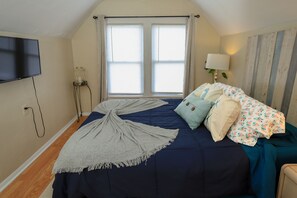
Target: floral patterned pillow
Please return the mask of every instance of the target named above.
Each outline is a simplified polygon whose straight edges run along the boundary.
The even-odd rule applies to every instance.
[[[230,96],[240,102],[242,107],[241,112],[236,123],[231,127],[227,136],[235,142],[240,143],[251,146],[255,145],[259,137],[264,137],[269,139],[272,134],[281,133],[285,133],[285,119],[284,114],[280,112],[252,98],[243,93],[237,93]]]

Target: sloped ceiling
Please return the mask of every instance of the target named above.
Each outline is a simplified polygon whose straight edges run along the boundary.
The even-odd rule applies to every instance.
[[[283,23],[288,23],[297,20],[297,0],[192,0],[202,9],[203,13],[211,24],[216,28],[221,35],[225,35],[232,34],[249,31],[257,29],[274,25],[279,25]]]
[[[0,0],[0,31],[4,31],[27,34],[54,36],[69,37],[78,28],[81,23],[102,0]],[[202,10],[202,13],[217,30],[219,34],[224,35],[233,34],[253,30],[260,28],[289,22],[293,21],[297,21],[297,0],[190,0],[196,3],[198,7]]]
[[[14,32],[17,33],[39,35],[53,36],[64,37],[69,37],[73,33],[83,20],[90,12],[95,6],[99,4],[102,0],[0,0],[0,31]]]

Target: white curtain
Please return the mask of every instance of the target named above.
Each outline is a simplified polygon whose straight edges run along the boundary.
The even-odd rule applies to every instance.
[[[99,74],[99,102],[101,103],[103,101],[107,100],[107,95],[108,97],[107,90],[107,73],[106,54],[106,21],[103,15],[100,16],[99,15],[96,21],[97,30],[98,40],[98,54]]]
[[[186,49],[185,61],[184,84],[184,97],[186,96],[194,90],[195,83],[194,79],[195,75],[195,17],[192,13],[188,19],[187,26]]]

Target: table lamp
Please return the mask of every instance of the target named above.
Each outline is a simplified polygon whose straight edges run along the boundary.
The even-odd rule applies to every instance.
[[[214,83],[218,82],[217,81],[217,70],[229,70],[229,65],[230,57],[229,55],[219,54],[208,54],[205,68],[208,69],[214,69]]]
[[[75,78],[75,83],[78,84],[82,84],[85,80],[86,82],[85,77],[85,68],[81,67],[76,67],[74,68]]]

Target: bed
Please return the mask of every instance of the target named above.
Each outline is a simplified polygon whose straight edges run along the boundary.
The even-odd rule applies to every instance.
[[[166,100],[168,104],[157,108],[141,112],[121,116],[121,118],[150,125],[153,125],[169,129],[174,129],[179,128],[180,130],[174,142],[154,155],[144,162],[137,166],[97,170],[91,171],[84,170],[82,173],[64,173],[56,174],[53,186],[54,192],[53,197],[218,197],[244,195],[253,194],[250,185],[249,160],[241,146],[226,138],[222,141],[216,143],[213,141],[209,132],[202,124],[198,129],[192,131],[184,120],[173,111],[182,100],[177,99]],[[101,113],[93,112],[84,123],[85,124],[103,116]]]
[[[257,144],[253,147],[235,143],[226,137],[221,142],[214,142],[209,132],[203,124],[195,130],[191,130],[186,122],[178,115],[173,111],[182,100],[177,99],[169,99],[167,105],[141,112],[120,116],[123,119],[161,127],[169,129],[174,129],[179,128],[180,130],[174,142],[151,157],[144,162],[136,166],[118,168],[114,166],[110,169],[93,170],[93,171],[84,170],[80,173],[60,173],[55,175],[55,180],[53,186],[54,192],[52,197],[264,197],[275,197],[277,183],[280,167],[285,163],[297,163],[297,132],[296,128],[289,124],[286,125],[286,134],[275,134],[269,139],[262,138],[257,140]],[[82,125],[84,125],[104,115],[97,112],[93,112]]]

